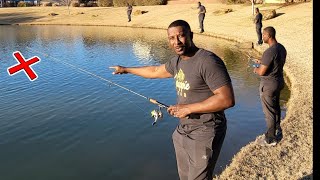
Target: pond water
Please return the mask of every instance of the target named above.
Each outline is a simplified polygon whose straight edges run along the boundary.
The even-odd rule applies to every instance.
[[[130,179],[134,180],[149,179],[157,180],[168,179],[178,179],[174,150],[171,135],[179,121],[164,112],[164,117],[156,126],[152,126],[151,111],[157,107],[139,96],[129,92],[102,80],[104,78],[145,96],[156,99],[166,104],[175,104],[176,96],[173,79],[145,79],[131,75],[113,76],[109,66],[117,64],[127,66],[156,65],[164,63],[174,55],[167,45],[166,31],[160,30],[107,27],[35,26],[0,26],[0,164],[0,179],[9,180],[27,179],[38,180],[81,180]],[[247,53],[256,54],[249,49],[241,49],[236,43],[204,36],[195,35],[194,40],[197,46],[213,51],[223,59],[232,78],[236,99],[236,105],[225,112],[228,120],[228,130],[214,174],[219,174],[242,147],[264,132],[266,127],[259,97],[259,79],[248,66]],[[7,68],[18,63],[11,54],[15,51],[20,51],[25,58],[39,56],[42,61],[32,66],[39,78],[31,82],[23,72],[8,76]],[[290,93],[287,86],[280,96],[282,104],[288,100]],[[92,73],[88,74],[78,69]]]

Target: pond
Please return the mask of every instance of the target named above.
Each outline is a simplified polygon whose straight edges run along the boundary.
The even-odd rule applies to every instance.
[[[152,126],[151,111],[157,107],[139,96],[113,85],[105,79],[143,95],[167,104],[175,104],[176,96],[173,79],[145,79],[131,75],[114,76],[108,67],[114,65],[134,66],[149,65],[156,65],[164,63],[174,55],[167,45],[166,31],[162,30],[112,27],[68,26],[0,26],[0,163],[1,179],[11,180],[22,179],[69,180],[73,179],[80,180],[130,179],[134,180],[149,179],[157,180],[168,179],[178,179],[174,151],[171,136],[179,121],[164,112],[164,118],[159,121],[156,126]],[[228,121],[228,131],[214,173],[219,174],[230,162],[233,156],[245,145],[264,132],[266,127],[259,97],[259,79],[248,65],[247,54],[257,55],[249,49],[241,49],[236,43],[210,37],[195,35],[194,40],[196,45],[214,52],[222,58],[226,64],[233,83],[236,99],[236,106],[225,111]],[[12,53],[19,50],[26,59],[37,56],[42,60],[31,67],[39,76],[33,82],[22,72],[9,76],[7,68],[17,63]],[[288,100],[290,93],[287,86],[281,95],[282,105]],[[283,117],[286,112],[283,107]]]

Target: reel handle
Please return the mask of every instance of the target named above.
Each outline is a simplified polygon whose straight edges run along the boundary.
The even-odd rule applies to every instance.
[[[149,99],[149,100],[151,103],[159,105],[161,107],[168,109],[169,106],[158,101],[154,99],[150,98]],[[189,119],[189,115],[185,117],[187,118],[185,119]]]

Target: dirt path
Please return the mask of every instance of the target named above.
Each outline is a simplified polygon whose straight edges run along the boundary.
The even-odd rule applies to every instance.
[[[244,147],[236,154],[231,163],[217,179],[258,179],[262,178],[273,179],[297,179],[308,176],[313,173],[313,161],[312,157],[313,151],[312,133],[313,125],[313,108],[312,103],[313,99],[312,88],[313,77],[312,40],[312,10],[313,4],[309,2],[280,8],[276,6],[264,6],[260,7],[261,10],[268,9],[276,9],[279,16],[271,20],[263,21],[264,27],[269,26],[274,26],[277,32],[276,39],[286,47],[288,54],[285,71],[291,82],[291,97],[288,103],[288,109],[286,117],[282,123],[284,138],[275,148],[262,148],[250,143]],[[197,10],[191,9],[197,4],[190,4],[178,5],[133,7],[134,11],[138,10],[149,11],[146,13],[138,16],[133,15],[132,22],[128,23],[125,8],[70,8],[70,15],[67,7],[0,8],[0,24],[48,24],[81,25],[100,25],[157,28],[166,29],[171,22],[177,19],[183,19],[189,22],[193,31],[197,34],[198,30]],[[256,42],[256,38],[255,28],[251,18],[251,6],[245,5],[203,4],[206,6],[207,12],[204,24],[205,31],[204,35],[213,36],[232,40],[244,43],[247,42]],[[218,15],[214,13],[215,11],[229,8],[234,12]],[[262,52],[267,48],[267,44],[261,47],[257,47],[257,51]],[[53,16],[50,13],[58,14]]]

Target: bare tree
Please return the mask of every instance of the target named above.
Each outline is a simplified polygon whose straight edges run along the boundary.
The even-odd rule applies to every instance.
[[[70,14],[70,8],[71,0],[61,0],[61,5],[67,6],[68,8],[69,16]]]

